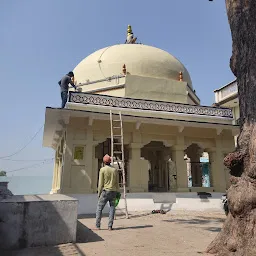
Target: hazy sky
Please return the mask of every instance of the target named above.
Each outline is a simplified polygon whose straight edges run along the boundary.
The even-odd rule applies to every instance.
[[[131,23],[134,33],[140,42],[163,49],[177,57],[186,67],[190,73],[194,87],[203,105],[211,105],[214,101],[214,95],[213,90],[229,82],[234,79],[229,67],[229,61],[231,54],[231,36],[227,20],[224,0],[216,0],[212,2],[205,0],[160,0],[156,1],[140,0],[121,1],[117,0],[42,0],[1,0],[0,5],[0,63],[1,85],[2,90],[0,104],[1,129],[0,136],[0,157],[12,154],[24,146],[44,123],[45,106],[60,107],[60,96],[59,87],[57,83],[64,74],[71,70],[85,57],[96,50],[111,45],[125,42],[127,25]],[[9,171],[41,163],[23,160],[38,160],[52,158],[54,154],[52,149],[42,148],[42,129],[30,145],[10,159],[24,161],[9,161],[0,159],[0,169]],[[53,170],[53,163],[37,166],[10,173],[10,175],[37,175],[44,176],[51,175]]]

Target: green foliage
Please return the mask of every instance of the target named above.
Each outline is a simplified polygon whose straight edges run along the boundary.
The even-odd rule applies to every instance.
[[[0,176],[7,176],[7,173],[4,171],[0,171]]]

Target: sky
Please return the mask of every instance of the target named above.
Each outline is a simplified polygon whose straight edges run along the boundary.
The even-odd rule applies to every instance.
[[[201,100],[201,105],[211,105],[214,101],[214,90],[235,79],[229,67],[229,61],[232,49],[231,36],[227,18],[224,0],[167,0],[150,1],[146,0],[131,0],[127,1],[113,0],[42,0],[1,0],[0,5],[0,64],[1,86],[2,90],[0,104],[0,170],[10,171],[9,176],[51,176],[53,171],[53,162],[43,162],[42,159],[50,159],[54,157],[54,150],[42,147],[43,129],[39,130],[44,124],[46,106],[55,107],[60,107],[60,91],[57,83],[64,74],[73,69],[84,58],[95,51],[110,45],[119,44],[125,42],[127,25],[131,23],[134,33],[142,43],[160,48],[170,53],[180,60],[188,70],[192,79],[194,89]],[[36,136],[28,146],[21,150],[31,139],[36,133]],[[10,158],[1,158],[16,153]]]

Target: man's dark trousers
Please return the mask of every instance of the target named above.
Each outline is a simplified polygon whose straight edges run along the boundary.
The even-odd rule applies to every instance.
[[[112,191],[107,191],[103,190],[100,196],[97,207],[96,214],[96,227],[99,228],[100,228],[101,222],[102,212],[107,202],[109,202],[110,209],[109,212],[109,218],[108,227],[111,228],[112,228],[115,214],[115,200],[117,193],[118,192]]]
[[[68,96],[68,92],[66,91],[62,91],[61,94],[62,104],[61,108],[64,108],[66,104]]]

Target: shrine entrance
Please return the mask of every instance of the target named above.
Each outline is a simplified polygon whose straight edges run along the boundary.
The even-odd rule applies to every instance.
[[[163,146],[165,145],[161,142],[153,141],[141,148],[141,156],[149,162],[149,174],[148,191],[151,192],[165,192],[169,191],[169,176],[168,159],[169,161],[168,153],[170,150],[170,148]]]
[[[191,144],[185,151],[187,157],[186,158],[187,165],[188,181],[188,187],[209,187],[211,186],[210,181],[210,166],[208,153],[203,150],[199,145],[195,144]]]

